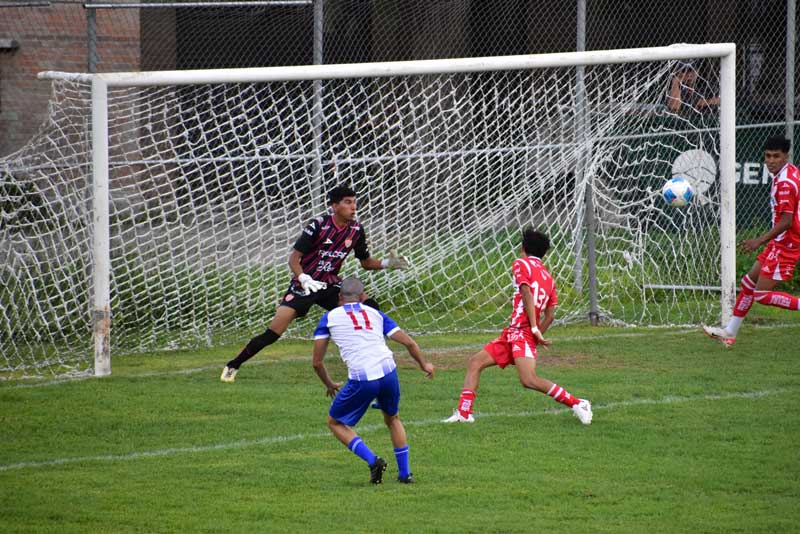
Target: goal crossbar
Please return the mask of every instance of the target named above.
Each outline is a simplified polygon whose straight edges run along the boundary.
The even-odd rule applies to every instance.
[[[507,56],[346,64],[243,68],[204,70],[185,70],[87,74],[47,71],[39,74],[40,79],[65,79],[88,82],[98,80],[110,87],[127,87],[173,85],[231,83],[252,83],[282,81],[322,80],[352,78],[362,78],[479,72],[502,70],[522,70],[540,68],[581,66],[614,63],[624,63],[717,57],[721,58],[735,55],[735,43],[693,44],[684,44],[661,47]]]

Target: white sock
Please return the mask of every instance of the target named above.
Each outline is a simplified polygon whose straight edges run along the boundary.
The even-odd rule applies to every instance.
[[[732,316],[725,330],[730,336],[734,337],[736,336],[744,318],[742,317]]]

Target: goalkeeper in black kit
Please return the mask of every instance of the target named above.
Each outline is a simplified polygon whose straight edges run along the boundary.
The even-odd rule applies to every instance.
[[[283,297],[266,331],[250,340],[237,356],[226,364],[221,375],[221,381],[232,383],[241,365],[255,355],[262,349],[278,340],[294,319],[304,317],[314,303],[329,311],[339,305],[340,279],[338,273],[351,249],[365,270],[404,269],[408,267],[408,260],[393,253],[383,260],[372,258],[367,246],[364,228],[355,218],[357,205],[355,191],[348,186],[339,185],[327,193],[331,213],[317,217],[308,223],[295,243],[288,259],[289,267],[293,274],[288,290]],[[370,297],[363,303],[379,310],[378,303]]]

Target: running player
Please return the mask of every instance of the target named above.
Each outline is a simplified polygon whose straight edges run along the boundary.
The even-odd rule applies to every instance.
[[[387,464],[381,457],[374,454],[352,428],[363,416],[373,399],[378,399],[391,437],[398,469],[398,481],[407,484],[416,482],[409,469],[409,451],[405,429],[398,416],[400,391],[396,367],[392,352],[386,344],[384,336],[403,344],[428,378],[433,378],[434,366],[426,361],[415,341],[400,329],[393,320],[375,308],[366,305],[363,285],[357,278],[349,277],[341,282],[340,306],[324,314],[320,320],[315,333],[313,364],[315,371],[326,387],[328,396],[335,397],[329,410],[327,425],[336,438],[369,465],[372,484],[380,484]],[[323,361],[330,337],[334,340],[348,369],[348,381],[344,386],[331,380]]]
[[[327,194],[331,213],[317,217],[308,223],[296,241],[288,259],[289,267],[294,276],[267,330],[250,340],[237,356],[226,364],[221,375],[222,382],[233,382],[241,365],[254,356],[262,349],[278,340],[294,319],[304,317],[315,303],[328,311],[338,305],[340,279],[338,273],[351,249],[365,270],[404,269],[408,267],[408,260],[393,253],[383,260],[372,258],[368,249],[364,228],[356,219],[356,192],[348,186],[337,186]],[[372,298],[366,303],[379,310],[377,302]]]
[[[554,318],[557,297],[554,280],[542,262],[544,256],[551,246],[547,235],[528,227],[522,234],[522,256],[514,261],[512,265],[514,287],[513,308],[509,324],[498,337],[469,359],[463,387],[458,404],[451,417],[444,419],[445,423],[474,423],[473,405],[477,392],[481,372],[488,367],[497,365],[502,369],[510,364],[515,366],[523,387],[544,393],[570,408],[583,424],[590,424],[593,416],[590,401],[574,397],[560,386],[536,374],[537,344],[550,345],[551,341],[543,337]]]
[[[754,252],[766,243],[766,247],[761,251],[749,272],[743,276],[731,318],[725,328],[704,326],[704,333],[730,348],[734,343],[739,329],[754,301],[760,304],[796,311],[800,310],[800,297],[773,290],[780,282],[790,280],[796,265],[800,259],[800,175],[797,167],[789,162],[790,141],[780,136],[767,138],[764,148],[765,165],[772,179],[770,198],[772,228],[757,238],[743,241],[740,246],[745,252]]]

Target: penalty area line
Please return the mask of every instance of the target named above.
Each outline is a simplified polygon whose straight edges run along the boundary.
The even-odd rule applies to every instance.
[[[255,439],[191,447],[179,447],[129,453],[60,458],[38,461],[30,461],[6,464],[0,464],[0,472],[24,469],[37,469],[65,465],[83,463],[130,461],[140,459],[239,449],[265,445],[331,437],[330,432],[315,432],[266,437]],[[756,399],[784,394],[794,389],[778,389],[770,390],[734,392],[691,396],[668,396],[657,399],[638,399],[593,405],[593,411],[605,411],[644,405],[668,405],[688,402],[709,401],[721,401],[735,399]],[[524,417],[534,417],[567,413],[572,410],[566,408],[508,413],[484,413],[476,414],[476,419]],[[403,421],[404,425],[419,427],[442,423],[442,419],[423,419],[419,420]],[[359,426],[359,434],[377,431],[386,427],[382,423]]]

